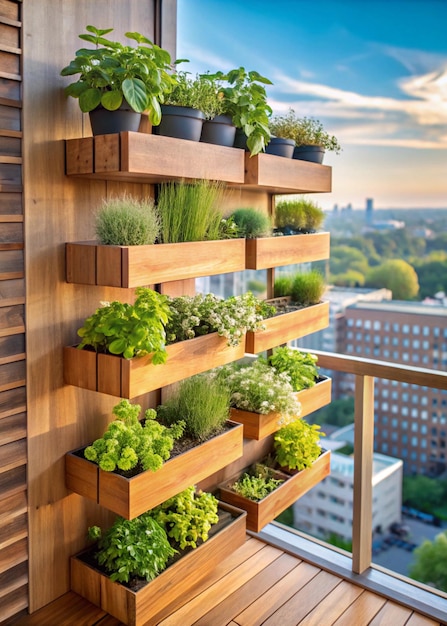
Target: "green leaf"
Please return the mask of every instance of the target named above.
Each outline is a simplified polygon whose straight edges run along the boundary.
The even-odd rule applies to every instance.
[[[79,98],[81,94],[85,92],[88,88],[87,84],[81,81],[76,81],[78,82],[73,83],[66,87],[64,91],[67,96],[70,96],[75,98]]]
[[[93,88],[89,88],[82,92],[79,97],[79,104],[81,111],[85,112],[89,112],[93,110],[98,107],[101,102],[101,94],[100,90]]]
[[[160,124],[162,115],[161,110],[160,104],[155,96],[149,96],[149,119],[152,125],[156,126]]]
[[[115,111],[121,106],[123,99],[122,93],[118,89],[113,91],[108,91],[103,94],[101,98],[101,103],[104,108],[110,111]]]
[[[136,78],[123,80],[122,87],[123,93],[126,100],[135,111],[142,113],[148,108],[148,97],[145,85],[140,79]]]
[[[108,347],[109,351],[111,354],[120,355],[124,353],[127,347],[127,344],[124,338],[118,338],[113,341],[112,341]]]

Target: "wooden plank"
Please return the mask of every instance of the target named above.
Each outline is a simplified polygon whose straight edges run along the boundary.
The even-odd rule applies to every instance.
[[[368,624],[380,610],[386,602],[385,598],[368,591],[364,591],[346,610],[334,623],[333,626],[353,626],[353,624]]]
[[[26,440],[22,439],[5,445],[0,446],[0,473],[4,473],[12,469],[25,465],[27,460],[26,447]]]
[[[23,217],[22,194],[20,193],[16,193],[2,192],[0,195],[0,215],[4,216],[6,214],[21,216]]]
[[[25,331],[24,310],[24,305],[15,305],[13,306],[8,306],[0,307],[0,336],[5,337],[6,335],[21,334]],[[15,345],[16,347],[16,352],[23,352],[24,348],[23,336]],[[7,353],[11,353],[13,346],[9,343],[9,349]],[[4,344],[5,349],[8,344]]]
[[[3,523],[0,529],[0,551],[22,539],[27,538],[28,534],[27,523],[27,512],[19,516],[12,517],[11,519]]]
[[[18,251],[0,251],[0,280],[14,280],[23,278],[24,270],[24,254],[22,250]]]
[[[320,570],[316,567],[304,562],[302,562],[289,573],[277,581],[272,581],[272,585],[269,590],[234,618],[236,622],[239,626],[259,626],[280,607],[297,593],[300,589],[305,588],[311,580],[316,577]],[[276,622],[276,626],[280,624],[287,624],[287,622],[280,620]],[[299,620],[295,620],[293,623],[297,624]]]
[[[24,386],[19,388],[13,389],[0,393],[0,419],[19,413],[26,410],[26,395]]]
[[[329,258],[329,247],[330,237],[329,233],[324,232],[320,233],[246,239],[246,269],[264,269],[326,259]]]
[[[5,97],[17,101],[21,98],[21,85],[19,81],[4,77],[0,76],[0,97]]]
[[[0,526],[6,521],[22,515],[27,512],[27,506],[26,493],[22,491],[22,492],[13,494],[8,497],[4,498],[0,500]]]
[[[2,138],[0,144],[0,152],[2,156],[8,157],[21,158],[21,137],[7,136],[1,133]]]
[[[368,626],[404,626],[407,622],[412,613],[412,610],[389,601],[384,604],[384,605],[372,620],[370,621]]]
[[[19,13],[20,5],[17,3],[10,0],[0,0],[0,16],[12,20],[19,20]]]
[[[21,164],[7,163],[0,163],[0,182],[3,184],[14,185],[18,186],[22,184],[22,171]]]
[[[0,446],[25,438],[27,433],[26,413],[21,413],[21,414],[0,418]]]
[[[25,361],[17,361],[19,362],[9,363],[4,365],[0,365],[0,391],[4,391],[16,388],[21,387],[25,384],[26,376],[26,370]]]
[[[66,175],[89,174],[93,173],[93,137],[87,137],[89,138],[73,139],[67,140],[65,143],[66,151],[65,155],[66,159]]]
[[[50,604],[37,613],[30,615],[23,619],[18,621],[17,626],[22,626],[25,624],[28,626],[56,625],[61,626],[70,624],[78,626],[91,626],[97,623],[106,614],[102,610],[95,606],[79,595],[73,592],[68,592],[56,601]]]
[[[26,563],[21,563],[7,572],[0,574],[0,598],[4,598],[22,587],[26,588],[28,581],[27,568]]]
[[[2,550],[2,557],[0,561],[0,574],[27,560],[28,556],[28,541],[24,538]]]
[[[0,333],[0,365],[10,362],[25,359],[25,337],[24,332],[20,334],[15,334],[3,336],[3,338]]]
[[[413,612],[411,616],[405,624],[405,626],[439,626],[439,622],[435,621],[434,620],[424,616]]]
[[[18,49],[20,46],[20,29],[15,26],[12,26],[3,22],[2,24],[0,21],[0,40],[2,43],[2,47],[5,46]]]
[[[0,66],[4,74],[16,75],[20,75],[20,50],[16,50],[12,49],[8,51],[2,51],[0,48]]]
[[[341,581],[325,598],[321,600],[315,608],[305,616],[304,622],[306,626],[320,626],[323,624],[333,624],[357,598],[361,595],[363,590],[346,581]],[[357,619],[356,626],[360,626],[361,622]]]
[[[17,494],[25,492],[27,484],[26,481],[26,467],[22,464],[21,466],[5,472],[0,472],[0,502]]]

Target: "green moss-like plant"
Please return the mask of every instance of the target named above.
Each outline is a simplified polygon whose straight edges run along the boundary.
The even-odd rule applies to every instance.
[[[298,391],[312,387],[316,384],[319,369],[317,365],[317,357],[310,353],[305,353],[287,346],[282,346],[274,349],[273,353],[267,358],[268,363],[278,372],[286,373],[290,377],[290,382],[294,391]]]
[[[240,208],[234,211],[231,215],[231,217],[238,227],[241,237],[250,238],[256,238],[270,235],[272,231],[272,226],[270,217],[258,210],[249,207],[247,208]]]
[[[174,243],[192,241],[219,240],[221,223],[223,216],[220,206],[223,195],[224,188],[222,183],[213,181],[200,180],[193,183],[181,182],[169,182],[161,184],[158,198],[157,206],[161,221],[161,235],[163,243]]]
[[[274,434],[274,453],[277,463],[282,467],[300,471],[311,466],[314,461],[321,455],[321,448],[319,445],[320,436],[325,435],[320,430],[320,426],[315,424],[311,425],[301,418],[283,427]]]
[[[111,472],[117,470],[128,471],[134,468],[139,464],[143,470],[157,471],[169,457],[175,441],[183,435],[184,423],[179,421],[172,423],[170,428],[163,425],[156,420],[157,415],[154,409],[148,409],[145,413],[144,426],[138,419],[141,409],[140,405],[133,405],[127,400],[123,400],[112,409],[116,419],[110,423],[104,435],[85,448],[84,455],[87,460],[97,463],[102,470]]]
[[[99,243],[105,245],[119,245],[126,246],[154,244],[159,235],[160,222],[152,199],[140,200],[124,193],[122,197],[114,197],[104,201],[96,216],[95,230]]]
[[[229,415],[230,399],[230,393],[227,387],[218,380],[211,380],[205,375],[197,375],[181,382],[174,394],[157,409],[159,418],[164,424],[173,425],[180,418],[185,424],[185,434],[198,441],[204,441],[220,431]]]
[[[286,234],[314,232],[320,228],[324,220],[324,212],[314,201],[301,198],[296,200],[286,200],[278,202],[275,208],[275,224],[277,228]]]
[[[290,296],[292,291],[293,277],[292,275],[285,275],[283,276],[279,276],[275,279],[274,284],[274,297],[277,298],[281,297]]]
[[[304,306],[308,306],[318,304],[321,300],[325,290],[325,283],[323,275],[316,270],[312,270],[307,273],[299,273],[294,276],[291,290],[292,301],[296,304]]]

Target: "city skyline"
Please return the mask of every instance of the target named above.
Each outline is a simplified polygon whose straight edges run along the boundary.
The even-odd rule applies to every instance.
[[[258,71],[275,83],[267,88],[269,101],[275,113],[286,112],[290,106],[300,115],[320,119],[329,133],[337,135],[343,149],[342,154],[326,153],[325,164],[333,166],[333,192],[317,196],[323,209],[351,203],[354,209],[365,207],[366,197],[375,197],[375,208],[447,208],[447,50],[444,27],[447,17],[447,3],[440,0],[400,0],[355,2],[351,0],[283,0],[273,3],[263,0],[240,3],[233,0],[222,3],[217,0],[178,0],[178,27],[177,58],[188,58],[190,63],[179,66],[192,73],[230,69],[241,66]]]

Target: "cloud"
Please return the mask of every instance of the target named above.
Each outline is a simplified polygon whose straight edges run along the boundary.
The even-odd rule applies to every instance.
[[[367,115],[370,123],[361,129],[373,143],[392,146],[399,145],[410,148],[426,149],[427,147],[443,149],[447,148],[447,135],[439,132],[439,128],[447,126],[447,63],[438,70],[399,80],[397,84],[402,93],[402,99],[384,96],[370,96],[317,83],[295,79],[280,72],[276,72],[274,79],[276,95],[276,100],[272,102],[272,108],[277,112],[283,112],[290,106],[304,116],[331,118],[336,122],[349,143],[352,139],[345,120],[351,120],[355,135],[356,120],[363,120]],[[278,97],[278,91],[288,96],[287,102]],[[380,123],[388,119],[394,122],[388,126]],[[290,96],[300,96],[304,99],[292,101]]]

